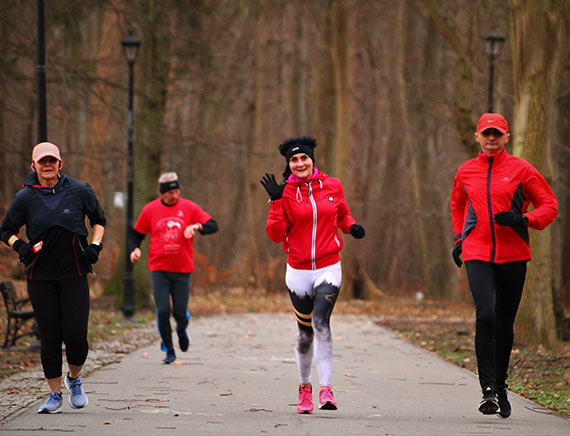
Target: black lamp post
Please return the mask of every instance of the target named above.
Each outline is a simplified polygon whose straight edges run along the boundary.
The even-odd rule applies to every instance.
[[[133,316],[135,308],[134,301],[134,283],[133,266],[130,260],[130,255],[128,247],[128,237],[130,230],[133,226],[133,144],[133,135],[134,115],[133,111],[134,65],[137,57],[140,44],[140,40],[135,36],[131,34],[121,41],[129,67],[129,88],[128,111],[128,144],[127,167],[127,196],[126,219],[125,276],[124,277],[124,298],[122,312],[127,319]]]
[[[38,62],[37,66],[38,92],[38,143],[41,142],[47,141],[47,124],[46,107],[47,103],[46,94],[46,71],[45,66],[44,17],[44,4],[43,0],[37,0],[37,15],[38,19],[37,28],[37,48]]]
[[[493,112],[493,93],[494,71],[494,61],[499,55],[502,49],[506,37],[499,32],[491,32],[485,35],[485,50],[490,62],[489,81],[488,108],[488,112]]]

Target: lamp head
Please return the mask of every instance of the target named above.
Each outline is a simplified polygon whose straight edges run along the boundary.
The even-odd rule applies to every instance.
[[[134,64],[138,55],[139,46],[141,42],[139,38],[135,36],[130,32],[128,36],[121,41],[121,43],[124,49],[127,60],[129,64]]]
[[[505,41],[505,36],[499,32],[493,31],[486,34],[485,37],[485,50],[487,55],[490,59],[494,59],[499,56]]]

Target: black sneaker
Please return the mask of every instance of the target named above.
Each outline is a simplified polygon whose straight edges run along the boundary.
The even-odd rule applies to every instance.
[[[497,395],[495,390],[490,386],[488,386],[483,389],[483,398],[479,405],[478,409],[482,414],[489,415],[497,413],[499,406],[497,399]]]
[[[182,352],[186,352],[188,350],[189,346],[189,338],[186,329],[185,329],[181,331],[177,329],[177,333],[179,341],[179,345],[180,349]]]
[[[172,363],[173,362],[176,360],[176,356],[174,351],[167,351],[166,356],[163,360],[163,363],[168,364]]]
[[[498,414],[503,418],[508,418],[511,414],[512,410],[510,402],[508,401],[507,392],[507,384],[502,387],[498,388],[497,395],[499,410]]]

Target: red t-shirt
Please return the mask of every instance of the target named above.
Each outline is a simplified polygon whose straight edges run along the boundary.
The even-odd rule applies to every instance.
[[[195,203],[186,199],[180,198],[174,206],[167,206],[162,203],[161,198],[157,198],[144,206],[134,227],[137,232],[145,234],[150,233],[150,242],[148,264],[150,271],[162,271],[188,273],[194,272],[193,255],[193,244],[194,238],[188,239],[184,238],[184,230],[189,225],[198,223],[203,224],[210,220],[211,216],[204,211]]]

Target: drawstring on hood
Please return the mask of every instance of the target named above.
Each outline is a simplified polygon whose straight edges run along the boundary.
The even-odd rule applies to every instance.
[[[300,204],[303,198],[301,192],[300,188],[300,184],[304,182],[305,183],[309,184],[311,181],[319,176],[319,170],[315,167],[312,175],[305,179],[301,179],[294,175],[295,174],[290,174],[286,182],[291,184],[296,183],[297,185],[296,199]],[[320,186],[321,191],[323,188],[322,180],[319,177],[318,180]]]

